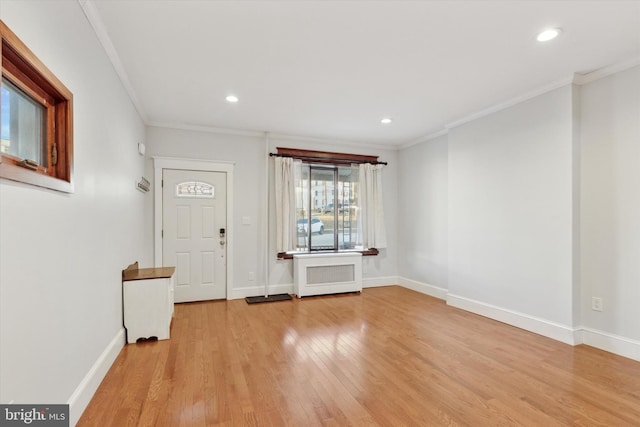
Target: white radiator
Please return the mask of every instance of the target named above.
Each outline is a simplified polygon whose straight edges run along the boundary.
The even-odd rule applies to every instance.
[[[299,298],[304,296],[352,292],[360,292],[362,288],[362,255],[358,253],[340,253],[338,254],[314,254],[294,255],[294,292]]]

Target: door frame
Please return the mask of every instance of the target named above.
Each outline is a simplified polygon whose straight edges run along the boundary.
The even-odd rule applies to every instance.
[[[163,213],[162,177],[164,169],[172,169],[192,171],[222,172],[226,174],[226,191],[227,195],[226,206],[226,241],[226,299],[229,300],[233,287],[233,209],[233,174],[235,162],[216,161],[153,156],[154,174],[154,262],[156,267],[163,267],[163,239],[162,235]]]

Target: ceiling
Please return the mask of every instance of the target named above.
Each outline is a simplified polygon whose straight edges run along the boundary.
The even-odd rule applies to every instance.
[[[89,0],[80,2],[111,57],[144,120],[150,125],[269,132],[277,134],[390,146],[404,146],[443,131],[446,126],[500,104],[570,82],[574,73],[586,74],[605,67],[640,63],[640,1],[251,1]],[[560,37],[544,44],[536,41],[537,32],[548,26],[563,28]],[[232,105],[224,100],[229,93],[237,95],[240,101]],[[392,117],[392,123],[384,125],[379,122],[384,117]]]

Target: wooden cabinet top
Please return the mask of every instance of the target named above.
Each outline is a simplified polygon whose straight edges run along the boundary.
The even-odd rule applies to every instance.
[[[159,267],[138,269],[138,263],[136,262],[128,267],[122,271],[122,281],[128,281],[141,280],[152,279],[169,278],[173,275],[175,271],[175,267]]]

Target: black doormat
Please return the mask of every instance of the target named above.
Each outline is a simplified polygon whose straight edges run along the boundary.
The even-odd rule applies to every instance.
[[[259,296],[247,297],[245,299],[248,304],[260,303],[267,302],[274,302],[279,301],[292,300],[291,295],[287,294],[277,294],[275,295],[271,295],[267,297],[263,296]]]

